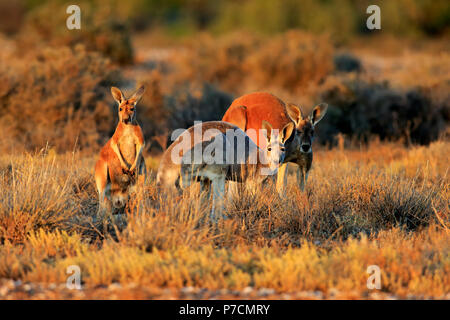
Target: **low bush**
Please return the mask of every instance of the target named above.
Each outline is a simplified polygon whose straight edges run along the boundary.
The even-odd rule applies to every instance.
[[[120,84],[121,78],[120,73],[112,67],[108,60],[97,53],[89,53],[81,45],[73,49],[67,47],[57,48],[45,48],[29,55],[25,64],[20,61],[16,61],[0,67],[0,78],[3,84],[0,94],[0,128],[2,138],[0,147],[15,151],[40,149],[48,144],[60,151],[72,150],[76,147],[88,149],[105,142],[105,137],[110,136],[114,129],[115,112],[111,111],[112,101],[109,92],[109,86]]]
[[[328,38],[324,36],[315,36],[308,33],[297,31],[290,31],[273,38],[260,45],[257,50],[254,50],[247,60],[249,77],[253,82],[262,87],[280,87],[292,93],[303,93],[306,86],[314,86],[324,81],[325,77],[333,71],[332,56],[333,48]]]
[[[66,19],[70,16],[66,13],[66,9],[71,3],[54,2],[50,1],[35,8],[27,13],[25,20],[17,39],[22,52],[26,52],[42,45],[59,47],[60,46],[68,46],[73,47],[78,44],[83,44],[88,51],[97,51],[110,58],[113,62],[121,64],[129,64],[133,62],[134,54],[131,42],[131,35],[127,24],[124,19],[119,18],[116,6],[112,3],[93,1],[83,1],[77,4],[80,8],[82,13],[81,25],[80,29],[69,30],[66,25]]]
[[[222,88],[235,94],[240,94],[269,87],[278,87],[293,93],[301,93],[304,86],[313,85],[322,82],[327,75],[333,70],[332,57],[333,48],[328,38],[324,36],[315,36],[311,34],[298,31],[291,31],[272,38],[263,38],[243,33],[236,33],[216,39],[206,35],[190,44],[188,50],[175,59],[174,64],[181,70],[180,74],[182,79],[188,79],[200,82],[206,82],[218,85]]]
[[[355,72],[361,71],[362,66],[360,60],[356,57],[353,55],[349,53],[342,53],[340,54],[336,54],[333,58],[334,66],[337,71],[348,72],[357,71]]]
[[[407,90],[392,89],[387,83],[371,83],[358,79],[353,80],[347,80],[329,85],[320,93],[321,101],[326,101],[329,105],[328,115],[320,122],[319,139],[323,142],[331,142],[331,138],[340,132],[346,135],[351,139],[367,142],[373,137],[377,137],[384,141],[402,141],[408,145],[413,144],[428,144],[432,141],[437,140],[444,131],[449,122],[450,106],[446,103],[432,102],[420,88]]]

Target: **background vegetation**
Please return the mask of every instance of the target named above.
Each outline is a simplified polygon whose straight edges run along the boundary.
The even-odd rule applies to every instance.
[[[449,180],[448,176],[450,103],[450,2],[417,0],[385,1],[272,1],[260,0],[230,1],[182,0],[81,1],[82,29],[69,31],[66,27],[66,1],[0,1],[0,195],[0,298],[207,298],[211,297],[342,298],[450,298]],[[285,101],[300,104],[307,113],[317,103],[328,102],[327,116],[318,124],[313,167],[305,194],[299,191],[291,175],[286,198],[279,198],[271,184],[244,189],[227,204],[228,219],[213,227],[206,221],[211,204],[193,188],[182,196],[158,194],[153,178],[172,129],[189,127],[196,120],[219,120],[234,98],[253,91],[270,91]],[[110,94],[110,86],[119,86],[129,93],[142,83],[147,89],[136,110],[147,141],[146,162],[152,176],[124,215],[102,221],[95,215],[98,201],[92,172],[98,151],[113,133],[117,122],[117,108]],[[66,266],[80,265],[84,290],[75,292],[65,288]],[[367,4],[378,4],[381,8],[382,30],[369,32],[365,27]],[[382,269],[382,291],[367,290],[367,266],[374,264]]]

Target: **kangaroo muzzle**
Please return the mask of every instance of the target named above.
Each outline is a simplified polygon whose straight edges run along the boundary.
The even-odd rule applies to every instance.
[[[119,209],[124,208],[128,199],[128,197],[124,195],[120,194],[121,195],[113,195],[111,201],[112,199],[112,203],[114,207],[114,208]]]

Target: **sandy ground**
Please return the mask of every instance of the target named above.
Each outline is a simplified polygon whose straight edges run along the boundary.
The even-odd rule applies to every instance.
[[[20,280],[0,279],[0,299],[4,300],[21,299],[45,300],[52,299],[72,299],[76,300],[93,299],[161,299],[165,300],[180,299],[201,299],[232,299],[243,300],[248,299],[255,300],[259,299],[282,300],[302,300],[306,299],[311,300],[336,299],[363,299],[376,300],[385,299],[389,300],[406,299],[441,299],[450,300],[450,292],[446,296],[438,297],[414,296],[410,295],[403,297],[399,297],[388,293],[375,290],[371,292],[360,293],[356,292],[341,292],[331,289],[327,294],[320,291],[303,291],[284,293],[277,293],[275,290],[267,288],[255,289],[251,287],[247,287],[240,291],[223,289],[219,290],[212,290],[199,288],[185,287],[180,289],[160,288],[152,288],[142,287],[131,284],[123,286],[118,283],[114,283],[108,286],[99,286],[87,288],[82,286],[81,290],[73,289],[68,289],[65,284],[56,284],[22,283]]]

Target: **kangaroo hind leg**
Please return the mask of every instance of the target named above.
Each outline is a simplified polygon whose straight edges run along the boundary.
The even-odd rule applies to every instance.
[[[108,167],[107,162],[100,159],[97,163],[95,169],[95,180],[98,193],[99,197],[99,205],[98,214],[102,216],[107,214],[111,212],[111,207],[110,202],[106,194],[108,190],[108,187],[110,183],[108,176]]]

